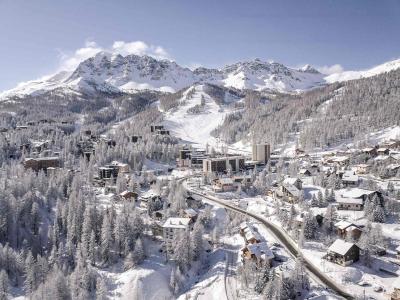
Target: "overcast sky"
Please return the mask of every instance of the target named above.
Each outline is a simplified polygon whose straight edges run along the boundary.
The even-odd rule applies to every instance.
[[[33,1],[13,0],[0,0],[0,91],[14,87],[19,82],[38,78],[64,68],[73,69],[79,61],[100,50],[106,50],[125,54],[129,53],[146,54],[174,60],[183,65],[191,67],[199,65],[217,67],[241,60],[257,58],[265,60],[272,60],[296,67],[307,63],[327,71],[363,69],[400,57],[400,1],[350,0],[295,0],[291,1],[243,0],[112,0],[37,0]]]

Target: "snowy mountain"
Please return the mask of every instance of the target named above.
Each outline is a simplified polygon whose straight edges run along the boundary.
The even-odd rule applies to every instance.
[[[113,93],[124,92],[133,93],[137,91],[146,89],[167,92],[173,92],[197,83],[211,83],[241,89],[268,90],[283,92],[302,91],[323,84],[323,75],[311,67],[299,70],[290,68],[278,63],[263,62],[257,59],[252,61],[242,62],[226,66],[222,70],[203,68],[192,70],[179,66],[176,62],[165,60],[158,60],[148,56],[126,55],[128,56],[115,55],[105,52],[100,52],[94,56],[80,63],[78,67],[72,72],[63,71],[52,76],[47,76],[40,79],[23,83],[11,90],[0,93],[0,98],[8,98],[14,96],[21,97],[25,95],[34,95],[60,88],[68,92],[78,92],[88,94],[99,91]]]
[[[260,91],[287,92],[300,92],[329,83],[372,76],[395,69],[400,68],[400,60],[391,61],[366,71],[348,71],[327,76],[319,72],[309,64],[299,69],[291,68],[279,63],[262,61],[258,59],[241,62],[226,66],[221,69],[212,69],[201,67],[194,70],[183,67],[172,61],[166,60],[159,60],[149,56],[129,55],[125,56],[117,55],[106,52],[99,52],[94,56],[80,63],[78,67],[72,72],[62,71],[54,75],[44,77],[40,79],[19,84],[16,88],[0,93],[0,100],[15,96],[20,97],[27,95],[36,95],[56,89],[69,93],[75,93],[90,94],[98,92],[115,93],[134,93],[141,90],[152,90],[166,92],[174,92],[197,83],[209,83],[227,87],[233,87],[239,89],[250,89]]]
[[[367,78],[370,77],[394,70],[399,69],[400,67],[400,59],[396,60],[390,61],[374,67],[370,69],[361,71],[346,71],[339,73],[333,74],[326,77],[325,78],[326,82],[329,83],[345,81],[363,78]]]

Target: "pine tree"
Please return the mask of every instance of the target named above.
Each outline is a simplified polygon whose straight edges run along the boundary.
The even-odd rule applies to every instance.
[[[103,222],[101,232],[101,258],[103,263],[109,263],[111,259],[112,236],[111,231],[111,223],[109,219],[109,215],[106,213],[103,219]]]
[[[96,300],[105,300],[109,299],[107,295],[107,288],[106,283],[103,277],[98,277],[96,283]]]
[[[5,270],[3,268],[0,273],[0,300],[7,300],[8,298],[8,297],[9,278]]]
[[[132,255],[133,253],[133,257],[132,257],[135,264],[136,265],[140,265],[138,264],[142,263],[145,258],[145,253],[142,240],[140,239],[142,238],[138,238],[135,243],[135,245]]]
[[[200,259],[203,251],[203,227],[201,223],[202,222],[196,222],[195,227],[194,225],[193,231],[191,237],[193,252],[193,259],[196,260]]]
[[[372,214],[372,218],[374,222],[383,223],[385,222],[385,213],[383,207],[380,205],[376,205],[374,209]]]
[[[25,291],[28,295],[32,293],[36,288],[37,281],[36,280],[36,262],[30,250],[25,260],[25,276],[24,289]]]
[[[96,262],[96,256],[97,258],[96,252],[97,254],[97,247],[95,235],[94,231],[92,229],[90,237],[90,241],[88,251],[88,259],[91,265],[94,266],[95,266]]]

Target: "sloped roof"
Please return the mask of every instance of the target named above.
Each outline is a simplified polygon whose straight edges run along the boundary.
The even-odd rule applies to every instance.
[[[274,255],[268,246],[266,242],[260,242],[262,243],[257,243],[248,245],[247,248],[251,254],[253,254],[258,258],[266,259],[270,259],[274,258]]]
[[[357,174],[356,176],[353,171],[345,171],[342,177],[343,182],[344,181],[353,182],[358,182],[359,178]]]
[[[348,252],[355,244],[339,239],[338,239],[329,247],[328,252],[331,252],[336,253],[343,256],[347,254]]]
[[[354,224],[350,222],[345,220],[342,220],[334,224],[335,227],[340,229],[343,230],[352,225]]]
[[[365,195],[370,195],[376,192],[376,191],[369,190],[358,188],[351,188],[353,189],[349,189],[342,192],[342,197],[345,198],[359,198]]]
[[[162,227],[166,228],[170,228],[185,229],[187,228],[191,220],[190,218],[168,218]]]

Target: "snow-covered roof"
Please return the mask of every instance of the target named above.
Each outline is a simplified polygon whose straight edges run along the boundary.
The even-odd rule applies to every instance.
[[[197,215],[198,213],[193,209],[191,208],[187,208],[189,209],[185,209],[184,212],[188,215],[192,217],[198,216]]]
[[[350,159],[346,156],[338,156],[336,157],[335,157],[331,159],[333,163],[334,162],[344,162]]]
[[[244,235],[247,241],[251,239],[261,240],[261,237],[258,232],[254,231],[255,230],[251,227],[248,227],[244,229]]]
[[[344,197],[337,199],[336,201],[337,203],[352,204],[357,204],[362,205],[363,203],[363,199],[359,198],[342,198]]]
[[[334,224],[335,227],[340,229],[343,230],[352,225],[354,224],[350,222],[345,220],[342,220]]]
[[[356,176],[353,171],[345,171],[342,177],[343,182],[344,181],[351,182],[358,182],[359,178],[357,174]]]
[[[290,192],[293,196],[298,197],[300,196],[300,192],[297,188],[296,186],[289,184],[283,184],[283,188],[284,186],[286,190]]]
[[[344,190],[341,194],[343,198],[359,198],[365,195],[370,195],[376,192],[376,191],[369,190],[358,188],[350,188],[352,189]]]
[[[240,227],[241,230],[243,230],[248,227],[248,224],[246,222],[242,222],[239,227]]]
[[[187,228],[191,220],[190,218],[183,218],[171,217],[173,218],[168,218],[165,222],[162,227],[165,228],[170,228],[185,229]]]
[[[248,251],[252,254],[254,254],[257,258],[268,259],[273,259],[274,257],[274,255],[268,246],[266,242],[261,242],[259,243],[251,244],[247,246]]]
[[[345,255],[355,244],[339,239],[338,239],[328,248],[328,252],[331,252],[336,253],[340,255]]]
[[[301,181],[300,179],[292,177],[288,177],[284,179],[283,182],[285,184],[294,185],[297,181]]]
[[[232,178],[226,177],[222,177],[224,178],[219,178],[219,183],[222,185],[232,185],[233,183],[233,182]]]

